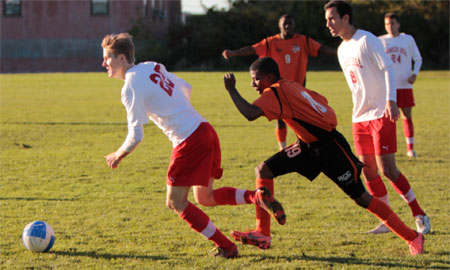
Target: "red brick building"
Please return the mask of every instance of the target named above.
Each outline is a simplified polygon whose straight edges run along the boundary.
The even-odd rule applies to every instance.
[[[103,70],[101,66],[102,58],[101,39],[108,33],[118,33],[128,31],[132,28],[133,22],[139,19],[147,26],[152,36],[162,40],[170,25],[181,21],[181,0],[41,0],[0,0],[1,50],[0,73],[25,72],[54,72],[77,71],[96,71]]]

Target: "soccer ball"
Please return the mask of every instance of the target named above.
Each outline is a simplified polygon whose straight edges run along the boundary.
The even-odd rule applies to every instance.
[[[22,235],[22,241],[25,247],[29,250],[33,252],[46,252],[50,250],[54,243],[55,239],[55,235],[54,231],[50,225],[43,221],[35,221],[28,224],[24,229]]]

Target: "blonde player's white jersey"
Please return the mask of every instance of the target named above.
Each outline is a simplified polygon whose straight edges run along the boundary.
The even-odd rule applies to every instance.
[[[380,40],[370,32],[358,29],[350,40],[347,41],[343,40],[338,49],[338,59],[352,94],[353,102],[353,114],[352,118],[353,122],[361,122],[379,119],[384,116],[385,109],[387,100],[396,101],[395,85],[388,85],[385,73],[386,69],[392,69],[392,62],[385,52]]]
[[[398,89],[411,89],[412,85],[407,82],[408,78],[411,76],[412,72],[417,75],[419,73],[422,62],[422,58],[419,51],[415,41],[413,37],[406,34],[402,33],[396,37],[391,36],[387,34],[379,37],[385,49],[385,51],[391,58],[394,64],[394,67],[396,79],[396,85]],[[412,60],[414,60],[414,71],[412,71]]]
[[[174,148],[191,135],[201,123],[206,121],[193,107],[190,102],[190,98],[191,86],[186,82],[173,74],[168,72],[162,64],[154,62],[146,62],[135,65],[126,72],[124,86],[123,84],[121,99],[126,109],[127,113],[128,127],[137,127],[148,123],[148,119],[152,120],[164,133],[172,142]]]

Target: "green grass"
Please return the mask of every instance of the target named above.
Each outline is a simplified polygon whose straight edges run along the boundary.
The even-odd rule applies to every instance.
[[[250,246],[239,245],[240,257],[234,261],[206,256],[213,244],[194,232],[174,213],[165,207],[165,175],[172,145],[154,124],[145,126],[145,137],[141,145],[114,170],[107,168],[103,156],[117,149],[126,137],[126,115],[120,100],[121,81],[108,79],[105,73],[32,74],[0,75],[1,158],[0,219],[0,269],[450,269],[450,192],[449,163],[450,85],[448,71],[423,71],[415,86],[416,106],[413,111],[418,159],[407,159],[401,125],[398,124],[398,145],[397,165],[408,178],[421,205],[430,217],[433,231],[427,235],[424,256],[411,257],[406,244],[392,233],[375,236],[362,233],[378,224],[377,219],[349,199],[329,180],[321,175],[313,183],[293,173],[276,179],[276,194],[285,207],[289,219],[283,227],[273,223],[273,244],[270,250],[262,251]],[[277,151],[274,135],[274,124],[262,118],[249,123],[238,113],[223,87],[222,73],[192,73],[178,73],[193,85],[192,103],[215,127],[221,140],[224,175],[215,187],[232,186],[248,189],[254,189],[254,167]],[[351,96],[341,72],[308,72],[308,87],[325,95],[338,114],[338,128],[351,142]],[[223,233],[254,227],[254,206],[201,207]],[[35,254],[26,250],[20,241],[22,229],[32,220],[43,220],[51,224],[56,233],[56,243],[49,253]],[[387,183],[392,207],[409,226],[415,226],[410,209]],[[236,74],[239,91],[251,102],[258,95],[250,86],[249,74],[242,72]],[[288,140],[294,141],[293,131],[288,133]]]

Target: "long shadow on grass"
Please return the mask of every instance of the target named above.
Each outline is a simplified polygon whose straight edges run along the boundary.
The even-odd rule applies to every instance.
[[[381,267],[384,269],[390,269],[388,268],[397,269],[403,268],[408,269],[429,269],[429,264],[432,263],[447,265],[450,265],[450,261],[442,260],[425,260],[426,265],[420,266],[422,265],[399,263],[400,262],[390,261],[384,260],[384,262],[375,262],[371,260],[351,257],[324,257],[310,256],[303,254],[305,255],[293,256],[264,256],[250,255],[258,258],[254,260],[260,262],[268,259],[271,260],[278,260],[283,259],[287,262],[296,261],[315,261],[327,263],[331,264],[350,265],[376,266]],[[450,269],[450,266],[433,266],[433,269]]]
[[[79,199],[71,198],[36,198],[18,197],[4,198],[0,197],[0,201],[12,200],[23,201],[75,201]]]
[[[48,253],[64,256],[80,257],[80,256],[84,257],[88,257],[98,259],[105,259],[109,260],[114,259],[136,259],[155,260],[153,261],[162,260],[166,260],[171,259],[168,257],[159,255],[159,256],[136,255],[128,254],[114,254],[102,253],[98,253],[94,251],[89,252],[69,251],[54,251]]]
[[[103,126],[107,126],[112,125],[110,126],[123,125],[127,125],[127,123],[125,122],[3,122],[3,124],[25,125],[82,125]],[[213,126],[218,127],[228,128],[243,127],[248,127],[248,125],[242,124],[241,125],[237,124],[216,124]],[[262,124],[261,124],[259,125],[252,125],[252,128],[266,126]]]
[[[115,125],[127,125],[127,123],[125,122],[3,122],[6,124],[10,124],[29,125],[92,125],[96,126],[98,125],[102,126]]]

